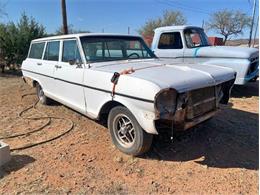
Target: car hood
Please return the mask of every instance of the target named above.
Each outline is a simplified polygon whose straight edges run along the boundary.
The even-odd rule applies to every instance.
[[[235,47],[229,46],[212,46],[208,47],[203,47],[195,48],[194,51],[193,56],[196,57],[213,57],[232,58],[244,58],[248,59],[257,55],[258,55],[258,49],[254,48]]]
[[[121,72],[125,70],[133,68],[135,72],[125,75],[120,76],[123,77],[134,77],[154,83],[161,88],[173,88],[181,92],[187,91],[200,88],[216,85],[223,82],[233,79],[235,73],[232,69],[221,67],[208,65],[204,65],[193,67],[192,64],[179,64],[175,65],[168,62],[164,60],[155,59],[151,60],[135,60],[115,62],[109,62],[101,64],[97,66],[93,66],[92,68],[100,71],[104,71],[112,73],[117,72]]]

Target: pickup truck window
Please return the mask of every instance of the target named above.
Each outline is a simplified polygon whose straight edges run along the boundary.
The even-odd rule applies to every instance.
[[[76,40],[65,40],[64,42],[63,40],[63,44],[62,61],[65,62],[69,62],[70,60],[75,61],[82,62],[79,51]]]
[[[205,33],[202,29],[196,28],[192,29],[188,29],[184,30],[184,35],[187,47],[189,48],[193,48],[200,47],[210,46],[208,39]]]
[[[172,32],[168,33],[163,33],[161,34],[158,46],[158,49],[181,49],[183,48],[180,32]]]
[[[60,41],[54,41],[52,42],[48,42],[46,48],[44,58],[44,60],[55,61],[59,61],[59,53]]]
[[[42,57],[43,52],[45,44],[45,42],[40,42],[42,43],[32,43],[30,51],[28,57],[30,58],[37,59],[41,59]]]
[[[87,36],[81,38],[82,48],[83,46],[84,53],[88,62],[100,62],[117,60],[136,59],[140,59],[155,58],[155,56],[149,48],[147,47],[142,39],[138,37],[118,36]]]

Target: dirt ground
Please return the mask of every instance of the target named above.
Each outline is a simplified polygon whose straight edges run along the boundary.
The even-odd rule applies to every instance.
[[[107,128],[98,123],[83,116],[76,112],[57,103],[50,106],[37,105],[37,109],[51,116],[70,118],[75,124],[74,129],[59,139],[28,149],[12,152],[12,160],[0,169],[0,194],[40,193],[67,194],[169,194],[258,194],[258,160],[259,156],[258,145],[259,136],[258,125],[258,102],[259,98],[258,91],[258,82],[239,87],[234,87],[232,94],[232,98],[229,105],[222,107],[222,111],[211,120],[182,134],[177,134],[172,143],[167,136],[155,137],[152,150],[144,156],[136,158],[122,154],[112,145]],[[29,131],[40,126],[45,123],[47,119],[37,120],[24,120],[18,117],[19,112],[36,101],[36,95],[25,96],[22,100],[21,95],[34,92],[30,87],[23,83],[22,78],[11,75],[0,75],[0,137]],[[3,140],[13,148],[48,139],[60,134],[69,126],[68,121],[60,119],[52,119],[51,124],[42,130],[27,136]],[[36,111],[30,110],[24,115],[29,116],[36,115]]]

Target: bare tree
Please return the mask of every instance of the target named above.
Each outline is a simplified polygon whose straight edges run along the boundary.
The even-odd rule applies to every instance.
[[[209,20],[206,24],[206,29],[215,31],[215,32],[224,36],[224,44],[226,43],[227,39],[231,37],[232,35],[235,36],[242,34],[245,28],[249,27],[250,23],[250,17],[248,16],[244,13],[240,11],[235,11],[224,9],[226,10],[218,11],[212,14]]]
[[[251,47],[252,36],[254,25],[255,18],[256,6],[256,0],[254,0],[253,12],[252,15],[250,29],[250,34],[249,39],[248,46]]]
[[[183,14],[179,11],[175,11],[165,10],[162,17],[160,17],[156,19],[151,19],[146,22],[138,31],[138,32],[144,36],[152,36],[154,33],[154,29],[162,26],[181,25],[185,24],[186,23],[186,19]]]

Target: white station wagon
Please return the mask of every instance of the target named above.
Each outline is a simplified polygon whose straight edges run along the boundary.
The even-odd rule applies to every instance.
[[[37,94],[41,103],[48,104],[51,98],[95,120],[106,119],[109,128],[112,140],[118,149],[125,153],[133,155],[139,155],[149,150],[154,135],[159,134],[161,125],[169,127],[169,131],[178,130],[186,130],[212,117],[217,112],[219,103],[228,103],[229,95],[235,79],[235,72],[228,68],[208,65],[194,66],[187,64],[168,64],[164,61],[159,60],[147,46],[141,37],[136,36],[109,34],[90,34],[74,34],[37,39],[32,41],[27,59],[23,61],[22,67],[23,77],[26,82],[37,89]]]

